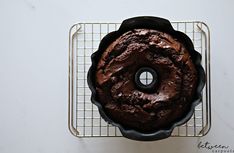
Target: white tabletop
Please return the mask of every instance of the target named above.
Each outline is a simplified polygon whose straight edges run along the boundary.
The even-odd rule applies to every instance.
[[[22,153],[32,152],[37,153],[78,153],[88,152],[102,153],[118,153],[122,152],[135,153],[161,152],[170,153],[179,153],[212,152],[212,150],[197,146],[201,141],[204,145],[208,141],[210,146],[219,145],[223,145],[228,146],[228,149],[234,149],[234,123],[232,118],[234,114],[233,90],[234,84],[233,78],[234,74],[233,64],[234,24],[234,1],[228,0],[211,0],[207,1],[199,0],[195,1],[181,0],[176,1],[162,0],[158,1],[152,0],[129,0],[109,1],[111,0],[95,1],[87,0],[83,1],[73,0],[62,1],[50,0],[0,0],[0,47],[0,153],[11,153],[15,152]],[[101,138],[79,139],[70,134],[67,126],[68,72],[68,33],[69,29],[74,23],[81,22],[102,22],[106,21],[113,22],[121,22],[123,19],[141,15],[150,15],[163,17],[173,21],[188,20],[196,20],[203,21],[209,25],[211,32],[211,50],[212,54],[211,58],[212,72],[212,127],[210,132],[205,136],[201,138],[169,138],[161,141],[147,142],[142,142],[134,141],[123,138]]]

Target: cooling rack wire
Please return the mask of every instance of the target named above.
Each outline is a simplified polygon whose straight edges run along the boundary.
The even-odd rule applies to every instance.
[[[91,64],[91,54],[96,51],[100,41],[106,34],[119,28],[120,23],[79,23],[72,26],[69,33],[69,98],[68,102],[69,106],[68,115],[68,123],[69,129],[73,135],[80,138],[85,137],[120,137],[122,136],[119,129],[105,122],[100,116],[97,107],[91,103],[90,99],[91,95],[91,92],[88,87],[86,78],[88,70]],[[179,22],[171,22],[174,28],[185,33],[190,37],[194,44],[195,50],[201,53],[202,57],[202,65],[205,70],[207,81],[202,94],[202,102],[197,106],[191,119],[185,124],[175,128],[171,136],[174,137],[201,137],[208,133],[211,126],[211,96],[210,73],[210,32],[208,27],[205,23],[198,21],[181,21]],[[143,77],[146,81],[150,79],[146,73]]]

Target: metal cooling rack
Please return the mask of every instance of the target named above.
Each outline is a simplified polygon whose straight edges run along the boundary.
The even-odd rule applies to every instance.
[[[97,50],[100,41],[106,34],[119,28],[120,23],[79,23],[72,26],[70,30],[69,37],[69,110],[68,119],[69,129],[74,136],[81,137],[118,137],[122,136],[119,129],[105,122],[100,116],[97,107],[91,103],[90,99],[91,95],[91,92],[88,87],[86,78],[88,70],[91,64],[91,59],[90,57],[93,52]],[[211,126],[211,101],[210,68],[210,34],[208,26],[204,23],[199,21],[191,21],[187,22],[171,22],[174,28],[187,34],[193,42],[196,50],[202,54],[202,64],[206,73],[206,79],[207,81],[203,91],[203,96],[202,101],[195,109],[194,115],[192,117],[186,124],[175,128],[171,136],[174,137],[199,137],[207,134]],[[147,74],[144,75],[142,80],[149,80]]]

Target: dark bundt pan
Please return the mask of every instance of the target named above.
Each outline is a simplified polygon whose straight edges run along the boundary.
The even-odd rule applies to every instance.
[[[187,122],[191,117],[193,115],[195,106],[201,102],[202,94],[202,90],[204,86],[205,82],[205,74],[204,70],[201,65],[201,54],[194,50],[193,43],[187,35],[179,31],[174,30],[171,24],[168,20],[162,18],[146,16],[136,17],[124,20],[118,30],[110,33],[105,36],[100,42],[98,50],[92,54],[91,58],[92,60],[92,64],[88,72],[87,81],[92,93],[91,98],[92,103],[96,105],[102,118],[107,122],[119,128],[123,136],[127,138],[135,140],[148,141],[163,139],[169,137],[176,126],[179,126]],[[182,118],[178,121],[174,122],[171,126],[165,129],[157,130],[150,133],[144,133],[125,127],[119,123],[115,122],[106,114],[104,109],[98,99],[96,88],[96,80],[95,76],[98,62],[102,54],[110,44],[114,41],[124,33],[133,29],[140,29],[138,28],[152,29],[164,32],[169,34],[176,38],[183,43],[190,53],[192,59],[198,73],[198,82],[197,89],[190,108],[189,112]]]

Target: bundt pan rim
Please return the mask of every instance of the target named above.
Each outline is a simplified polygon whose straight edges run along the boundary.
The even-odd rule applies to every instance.
[[[89,87],[91,91],[91,102],[97,106],[100,114],[103,119],[107,122],[119,128],[123,136],[130,139],[144,141],[150,141],[163,139],[169,137],[176,126],[179,126],[187,122],[192,116],[194,112],[195,106],[201,102],[202,94],[202,90],[205,84],[205,73],[203,68],[201,65],[201,54],[195,50],[192,42],[189,37],[185,34],[179,31],[174,30],[171,24],[168,20],[161,18],[149,16],[141,16],[127,19],[123,21],[119,29],[106,35],[100,42],[98,50],[91,55],[92,64],[88,72],[87,79]],[[113,121],[105,112],[100,102],[98,101],[97,94],[95,87],[95,78],[96,68],[99,60],[102,54],[109,45],[116,39],[124,33],[132,29],[136,29],[137,28],[141,28],[152,29],[164,32],[169,34],[176,38],[183,43],[188,50],[198,73],[198,81],[196,91],[192,101],[190,109],[186,115],[182,118],[174,123],[168,128],[155,131],[151,133],[143,133],[136,130],[127,128],[120,124]]]

